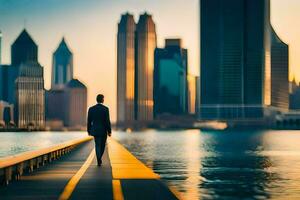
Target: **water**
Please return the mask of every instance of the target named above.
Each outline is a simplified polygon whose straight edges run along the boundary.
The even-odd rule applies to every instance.
[[[300,199],[300,131],[247,131],[201,132],[196,130],[180,131],[157,131],[152,130],[144,132],[135,132],[131,133],[119,132],[114,132],[113,137],[120,141],[125,146],[136,156],[157,173],[169,184],[176,187],[183,195],[187,200],[200,199]],[[32,132],[30,133],[0,133],[0,158],[28,151],[47,147],[70,140],[85,137],[87,133],[81,132]]]
[[[246,131],[202,132],[195,130],[162,132],[151,130],[152,131],[130,133],[118,132],[114,132],[114,137],[130,150],[137,157],[162,177],[169,184],[176,187],[183,195],[187,199],[296,199],[300,199],[300,131]]]
[[[15,133],[7,132],[0,132],[0,158],[8,156],[14,155],[28,151],[39,149],[51,146],[68,141],[74,139],[79,139],[88,135],[84,132],[13,132]]]

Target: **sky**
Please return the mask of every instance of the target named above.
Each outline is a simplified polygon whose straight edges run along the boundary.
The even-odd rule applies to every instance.
[[[39,62],[44,67],[45,75],[45,85],[46,89],[50,89],[51,78],[52,56],[63,36],[74,54],[74,76],[88,86],[88,102],[89,106],[95,103],[95,97],[99,92],[105,95],[105,102],[110,108],[113,121],[116,119],[116,43],[117,25],[120,19],[121,14],[127,12],[133,13],[137,22],[139,14],[146,12],[151,14],[156,25],[158,40],[158,47],[164,47],[164,38],[171,38],[180,37],[183,42],[183,46],[189,50],[189,67],[190,73],[197,75],[199,72],[199,17],[198,0],[80,0],[0,0],[0,29],[3,33],[2,46],[2,60],[4,64],[10,64],[10,46],[25,27],[39,47]],[[285,43],[289,44],[290,56],[290,79],[292,80],[294,76],[300,82],[300,0],[271,0],[271,21],[273,26],[277,33]]]

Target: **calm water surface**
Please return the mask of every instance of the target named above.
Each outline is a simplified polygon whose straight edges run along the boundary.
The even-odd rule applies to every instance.
[[[16,133],[8,132],[0,132],[0,158],[17,154],[22,153],[28,151],[39,149],[51,146],[71,140],[81,138],[88,135],[84,132],[14,132]]]
[[[188,131],[180,131],[160,132],[152,130],[145,132],[138,132],[130,133],[118,132],[114,133],[114,137],[127,147],[130,151],[162,177],[166,181],[171,185],[175,186],[188,199],[300,199],[300,131],[256,131],[258,132],[244,131],[206,132],[194,130]]]
[[[118,132],[114,132],[113,136],[123,144],[135,155],[158,174],[171,185],[176,186],[187,200],[201,199],[300,199],[300,131],[262,131],[258,132],[244,131],[207,132],[194,130],[186,131],[158,131],[150,130],[145,132],[136,132],[130,133]],[[0,157],[3,157],[50,146],[70,140],[87,136],[85,132],[35,132],[31,133],[0,133]]]

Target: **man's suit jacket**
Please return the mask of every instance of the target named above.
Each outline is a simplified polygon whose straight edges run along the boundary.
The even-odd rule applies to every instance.
[[[88,119],[87,128],[89,135],[94,136],[104,136],[111,132],[111,126],[109,114],[109,109],[105,106],[102,104],[96,104],[96,105],[89,108],[88,115]]]

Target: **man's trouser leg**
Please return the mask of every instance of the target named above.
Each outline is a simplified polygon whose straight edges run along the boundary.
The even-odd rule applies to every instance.
[[[96,155],[98,163],[99,164],[101,164],[101,160],[104,152],[105,151],[105,147],[107,136],[96,136],[95,138],[94,136],[95,144]]]

